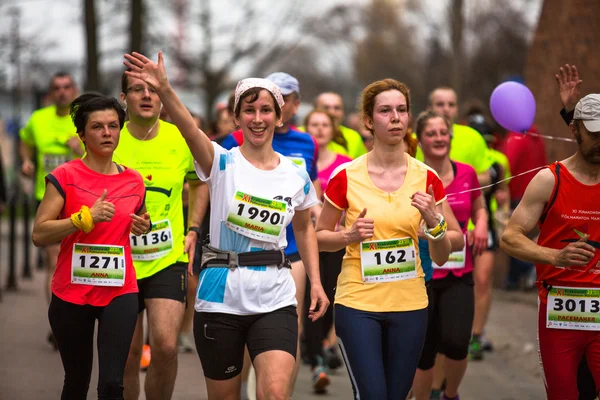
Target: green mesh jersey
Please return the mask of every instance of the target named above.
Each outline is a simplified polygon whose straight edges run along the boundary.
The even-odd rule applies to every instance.
[[[75,127],[70,116],[57,116],[55,106],[50,106],[38,110],[34,112],[25,126],[20,131],[20,137],[22,141],[30,147],[35,148],[37,152],[37,168],[35,180],[35,196],[36,200],[41,201],[45,192],[45,177],[50,173],[58,166],[65,162],[72,160],[75,156],[71,148],[66,143],[73,137],[78,137]]]
[[[153,229],[149,234],[131,238],[132,252],[137,279],[146,278],[177,262],[187,262],[188,258],[184,251],[184,220],[182,200],[182,192],[185,179],[194,180],[198,178],[194,170],[194,159],[183,137],[175,125],[160,120],[157,137],[142,142],[131,135],[126,125],[121,132],[119,144],[113,156],[114,161],[139,171],[144,180],[146,191],[145,203],[153,224]]]

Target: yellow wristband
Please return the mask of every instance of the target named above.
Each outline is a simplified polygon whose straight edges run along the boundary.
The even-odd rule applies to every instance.
[[[75,227],[87,233],[91,232],[94,227],[93,218],[88,207],[84,205],[81,208],[79,212],[72,214],[70,218]]]
[[[442,221],[434,228],[428,232],[433,236],[437,236],[443,231],[447,229],[447,225],[446,221],[442,219]]]

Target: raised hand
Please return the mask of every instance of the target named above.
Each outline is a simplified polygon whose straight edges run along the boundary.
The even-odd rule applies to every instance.
[[[554,75],[559,87],[559,93],[561,101],[566,111],[569,112],[573,110],[580,98],[580,89],[582,81],[579,76],[576,66],[574,65],[565,64],[565,67],[559,67],[559,73]]]
[[[148,213],[144,213],[143,215],[139,216],[135,214],[129,214],[133,221],[131,229],[131,233],[137,236],[144,234],[149,230],[151,222],[150,217]]]
[[[595,248],[586,242],[590,235],[584,235],[579,241],[570,243],[564,248],[558,251],[554,265],[558,267],[581,266],[586,266],[594,256]]]
[[[114,204],[105,200],[107,194],[107,190],[105,189],[100,197],[98,198],[90,209],[90,212],[92,216],[94,223],[103,222],[110,222],[115,212],[115,208]]]
[[[158,91],[163,88],[168,86],[168,80],[164,64],[164,61],[162,51],[158,52],[158,61],[156,63],[139,53],[135,52],[124,55],[126,61],[122,62],[131,70],[125,72],[126,75],[143,81]]]
[[[365,218],[367,211],[365,207],[362,212],[361,212],[352,226],[346,233],[349,243],[361,242],[367,239],[372,238],[374,231],[374,219]]]
[[[432,228],[436,226],[439,222],[438,214],[436,209],[435,198],[432,185],[429,186],[426,194],[420,191],[415,192],[411,197],[411,205],[418,209],[420,213],[428,228]]]

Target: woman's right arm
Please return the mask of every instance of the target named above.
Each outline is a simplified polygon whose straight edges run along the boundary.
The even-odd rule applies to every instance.
[[[131,54],[125,54],[126,61],[123,63],[131,70],[124,72],[129,76],[142,80],[154,88],[157,92],[172,121],[177,127],[186,141],[194,158],[199,165],[206,176],[209,176],[213,162],[214,156],[214,150],[213,145],[209,138],[198,128],[189,112],[170,85],[167,78],[162,52],[158,52],[158,62],[155,63],[143,55],[135,52]]]
[[[34,223],[32,235],[32,240],[35,246],[42,247],[60,242],[64,238],[78,230],[73,224],[70,217],[60,220],[57,219],[64,205],[64,200],[54,185],[48,184],[43,198],[37,211]]]
[[[365,209],[361,212],[352,227],[348,230],[344,230],[336,231],[335,228],[342,215],[342,211],[335,207],[326,199],[321,212],[316,228],[319,247],[319,251],[334,252],[344,248],[352,243],[361,242],[367,239],[372,238],[374,229],[374,220],[365,218],[367,210]]]

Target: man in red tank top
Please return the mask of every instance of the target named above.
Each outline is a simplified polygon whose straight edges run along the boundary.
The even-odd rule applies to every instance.
[[[508,254],[516,258],[535,263],[538,280],[539,300],[538,334],[540,357],[548,399],[577,400],[579,395],[577,387],[577,370],[581,359],[585,354],[597,388],[600,387],[600,250],[600,169],[600,94],[592,94],[582,98],[577,104],[570,130],[579,145],[575,154],[540,171],[529,184],[522,200],[512,216],[502,237],[501,248]],[[538,224],[540,235],[537,243],[527,238],[527,234]]]

